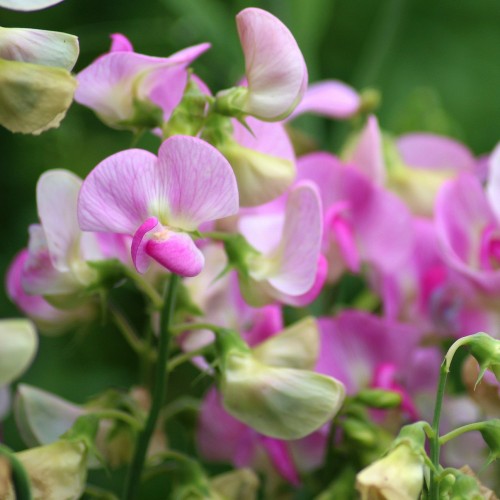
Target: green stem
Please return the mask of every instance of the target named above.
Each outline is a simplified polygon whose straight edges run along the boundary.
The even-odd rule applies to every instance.
[[[462,426],[446,434],[439,438],[439,444],[442,445],[446,444],[449,441],[467,432],[474,431],[479,431],[485,426],[485,422],[477,422]]]
[[[126,481],[123,497],[123,500],[132,500],[137,497],[140,484],[140,480],[150,440],[155,429],[158,418],[165,399],[165,395],[168,377],[168,370],[166,370],[171,333],[170,327],[175,307],[177,292],[180,279],[178,275],[172,274],[165,291],[165,298],[161,314],[157,364],[156,367],[156,379],[152,399],[152,404],[150,412],[144,428],[138,439],[136,446],[135,451]]]
[[[433,433],[430,439],[430,450],[431,460],[436,470],[439,470],[440,445],[439,432],[439,426],[445,388],[448,372],[447,365],[443,363],[440,369],[440,375],[432,425]],[[438,500],[439,496],[439,484],[435,479],[434,471],[431,468],[430,473],[430,483],[429,500]]]
[[[12,450],[5,446],[0,445],[0,457],[3,456],[10,463],[12,482],[16,500],[32,500],[31,485],[30,479],[28,474],[22,463],[17,458]]]
[[[126,266],[122,266],[126,275],[130,280],[134,282],[138,289],[144,293],[148,297],[152,303],[155,309],[161,310],[163,303],[162,297],[160,295],[152,285],[147,282],[144,278],[133,269]]]
[[[90,411],[88,413],[96,416],[100,419],[119,420],[130,425],[133,429],[137,430],[141,430],[143,427],[142,423],[137,420],[136,418],[129,414],[119,410],[109,409],[102,410]]]
[[[194,330],[209,330],[215,332],[222,330],[222,327],[208,323],[199,322],[201,323],[181,323],[171,327],[172,334],[179,334],[187,331]]]
[[[169,362],[168,367],[168,371],[171,372],[178,366],[185,362],[190,360],[194,357],[204,354],[207,350],[207,349],[212,347],[210,344],[205,346],[201,347],[192,351],[183,353],[176,356],[172,358]]]
[[[145,345],[135,332],[133,328],[122,312],[113,304],[109,303],[108,307],[111,313],[111,315],[116,325],[131,348],[138,354],[142,356],[145,350]]]

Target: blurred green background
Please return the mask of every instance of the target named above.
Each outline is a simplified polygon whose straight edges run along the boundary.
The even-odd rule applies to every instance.
[[[227,0],[67,0],[51,9],[33,13],[0,12],[1,25],[9,27],[28,27],[69,32],[79,37],[81,53],[75,71],[82,69],[100,54],[109,49],[109,33],[122,32],[131,39],[137,52],[154,55],[166,55],[190,45],[209,41],[213,49],[196,62],[195,69],[214,91],[230,86],[242,76],[243,63],[234,21],[235,13],[248,6],[261,7],[275,14],[290,27],[305,55],[311,82],[328,78],[340,79],[360,90],[371,87],[381,91],[382,101],[377,113],[384,128],[396,134],[412,130],[426,130],[451,135],[465,142],[477,154],[489,152],[500,138],[500,2],[496,0],[267,0],[258,1]],[[27,226],[36,221],[35,189],[37,177],[49,168],[69,168],[84,177],[102,158],[130,146],[131,134],[108,129],[88,110],[74,103],[59,129],[47,132],[38,137],[15,135],[0,129],[1,180],[0,185],[0,211],[2,235],[0,250],[0,275],[4,276],[11,259],[27,242]],[[79,402],[109,386],[128,386],[135,381],[135,359],[115,331],[95,325],[86,340],[70,336],[42,340],[40,356],[23,380]],[[306,118],[300,122],[325,149],[336,151],[347,127],[319,118]],[[0,294],[0,317],[20,315],[1,289]],[[21,446],[10,419],[5,428],[6,441],[16,447]],[[158,146],[154,138],[144,138],[139,146],[154,149]]]

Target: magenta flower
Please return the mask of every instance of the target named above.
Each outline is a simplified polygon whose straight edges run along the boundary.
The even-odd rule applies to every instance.
[[[145,272],[153,259],[171,272],[186,276],[195,276],[203,269],[204,257],[188,233],[196,231],[200,224],[232,215],[238,211],[238,194],[234,174],[229,164],[219,152],[207,143],[197,138],[182,136],[174,136],[163,143],[157,157],[147,151],[136,149],[119,152],[101,162],[89,175],[82,186],[78,207],[78,220],[83,231],[98,231],[132,235],[133,239],[131,253],[136,269],[141,273]]]
[[[226,108],[241,113],[251,115],[261,120],[268,121],[278,121],[287,117],[295,108],[300,101],[307,87],[308,76],[304,58],[293,36],[283,23],[270,13],[257,8],[247,8],[240,12],[236,18],[239,35],[245,58],[245,74],[248,86],[225,90],[216,95],[222,108]]]
[[[187,67],[211,46],[205,43],[182,50],[167,58],[152,57],[133,52],[132,45],[123,35],[114,34],[111,52],[103,55],[78,74],[78,87],[75,94],[75,101],[92,109],[109,126],[128,129],[153,128],[160,125],[162,121],[167,121],[173,110],[179,103],[184,92],[188,77]]]

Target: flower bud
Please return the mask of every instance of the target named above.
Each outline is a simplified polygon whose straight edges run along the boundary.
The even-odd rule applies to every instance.
[[[490,370],[495,376],[500,383],[500,341],[492,337],[485,333],[480,332],[469,336],[463,337],[455,342],[447,352],[444,363],[448,372],[454,355],[458,348],[467,345],[470,350],[470,354],[475,358],[479,365],[480,369],[479,375],[476,382],[476,387],[482,379],[486,370]]]
[[[440,499],[445,500],[463,499],[476,500],[484,500],[484,496],[482,494],[477,480],[472,476],[465,474],[458,470],[453,470],[453,473],[451,472],[442,479],[440,483]]]
[[[479,430],[482,436],[489,449],[489,454],[487,462],[489,464],[491,463],[500,457],[500,419],[494,419],[483,422],[484,426]]]
[[[309,371],[290,368],[273,367],[263,364],[255,358],[247,347],[225,339],[222,343],[218,340],[219,348],[222,352],[222,375],[220,388],[224,406],[229,413],[262,434],[280,439],[298,439],[307,435],[316,430],[334,417],[339,410],[345,397],[345,388],[340,382],[332,378]]]
[[[248,468],[244,468],[242,469],[238,469],[213,477],[210,481],[212,489],[224,499],[233,500],[256,500],[259,486],[259,478],[253,470]]]
[[[356,400],[365,405],[371,408],[384,409],[388,409],[397,407],[401,404],[402,400],[401,394],[391,391],[379,389],[367,389],[359,392],[356,396]]]
[[[392,500],[417,500],[420,496],[423,487],[424,471],[422,456],[413,448],[409,442],[403,441],[384,457],[380,459],[358,473],[356,481],[356,488],[360,492],[362,500],[367,500],[372,498]]]
[[[0,320],[0,386],[11,382],[22,374],[30,365],[35,355],[38,344],[38,339],[33,322],[23,319]]]
[[[317,360],[319,349],[319,332],[317,323],[314,318],[309,316],[291,325],[283,331],[261,343],[253,349],[253,353],[257,360],[264,364],[276,367],[284,367],[309,370],[313,370]]]
[[[29,133],[37,135],[48,129],[58,127],[72,101],[76,86],[76,81],[66,69],[0,59],[0,124],[13,132]]]
[[[72,441],[61,440],[49,445],[30,449],[14,455],[21,462],[30,478],[32,487],[33,500],[78,500],[84,492],[86,477],[87,449],[83,441]],[[1,496],[7,500],[14,500],[14,495],[12,487],[8,496]]]

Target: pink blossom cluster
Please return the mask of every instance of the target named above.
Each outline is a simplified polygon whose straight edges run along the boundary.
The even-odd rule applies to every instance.
[[[382,131],[376,117],[365,113],[361,96],[349,86],[335,80],[309,84],[305,62],[292,35],[280,21],[262,10],[250,8],[237,15],[237,26],[245,60],[243,84],[215,93],[188,67],[210,47],[203,43],[164,58],[137,54],[126,36],[113,34],[111,49],[78,74],[75,101],[93,110],[106,125],[136,133],[148,131],[162,140],[157,153],[135,148],[105,158],[82,180],[66,169],[44,172],[37,185],[38,223],[29,227],[29,245],[16,256],[7,276],[8,294],[21,310],[44,332],[58,333],[99,316],[99,291],[106,287],[104,264],[114,262],[126,278],[153,289],[168,276],[176,274],[199,313],[182,313],[183,325],[175,344],[208,377],[215,369],[205,350],[217,340],[210,325],[237,332],[253,354],[270,350],[267,343],[295,323],[290,318],[311,317],[318,344],[310,370],[341,382],[349,399],[367,388],[394,392],[401,397],[395,408],[370,410],[371,419],[389,431],[430,416],[445,341],[482,331],[499,336],[498,301],[500,293],[500,147],[479,159],[455,139],[427,133],[411,133],[394,139]],[[294,486],[300,484],[302,475],[323,465],[329,444],[345,439],[330,420],[303,437],[290,439],[268,434],[238,417],[224,402],[220,387],[212,386],[201,403],[196,441],[203,459],[268,470]],[[298,154],[290,134],[294,118],[303,113],[315,113],[331,119],[359,118],[363,124],[338,156],[324,150]],[[443,415],[446,427],[475,420],[480,410],[468,396],[451,397]],[[481,442],[468,441],[469,463],[480,464]],[[361,284],[347,303],[339,300],[349,281]],[[451,466],[461,458],[457,452],[445,455]],[[298,369],[299,361],[282,366]]]

